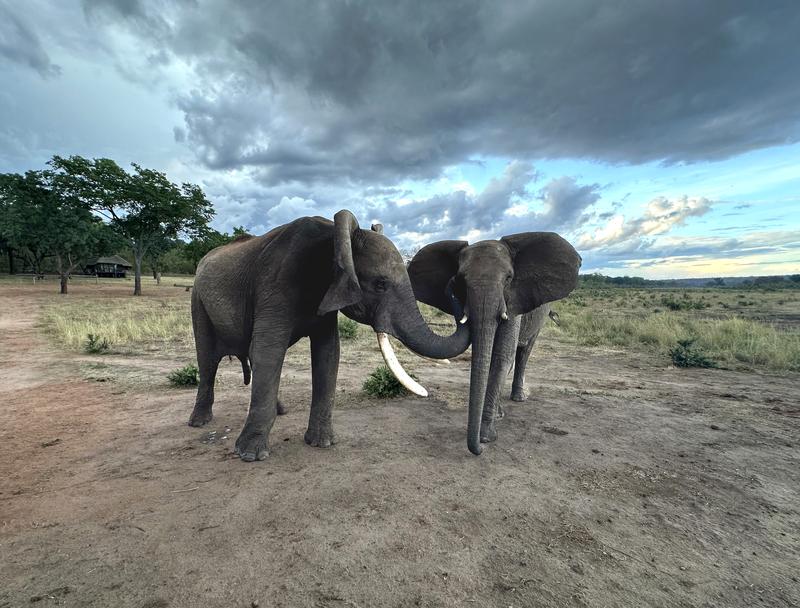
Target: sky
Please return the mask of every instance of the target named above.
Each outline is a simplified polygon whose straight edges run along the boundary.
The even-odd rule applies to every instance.
[[[478,241],[526,231],[557,231],[583,255],[582,272],[662,278],[737,276],[800,273],[800,4],[793,0],[677,0],[654,2],[647,0],[362,1],[250,0],[0,0],[0,173],[41,169],[54,154],[112,158],[124,167],[133,162],[165,172],[172,181],[199,183],[216,207],[215,228],[226,232],[241,224],[256,235],[305,214],[331,218],[338,209],[351,209],[364,227],[376,221],[402,251],[443,239]]]

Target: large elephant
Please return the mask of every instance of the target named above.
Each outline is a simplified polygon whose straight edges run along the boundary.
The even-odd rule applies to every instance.
[[[249,415],[236,442],[236,451],[243,461],[263,460],[268,454],[268,436],[276,415],[280,375],[287,349],[302,337],[310,336],[312,368],[312,397],[306,444],[325,448],[334,443],[331,416],[339,360],[338,311],[359,322],[372,326],[377,333],[385,359],[396,376],[419,394],[427,394],[399,367],[386,335],[393,335],[415,352],[429,358],[448,358],[464,352],[469,344],[469,328],[460,327],[450,336],[440,336],[431,331],[421,316],[402,257],[377,225],[371,230],[360,229],[353,214],[344,209],[335,215],[334,222],[318,217],[303,217],[263,235],[237,241],[211,251],[199,262],[192,298],[192,316],[199,371],[199,384],[196,402],[189,424],[198,427],[212,420],[215,375],[221,357],[234,354],[242,361],[246,382],[249,374],[248,361],[253,365]]]
[[[524,324],[529,338],[538,332],[548,313],[547,303],[566,297],[576,287],[581,259],[573,247],[559,235],[549,232],[528,232],[468,245],[466,241],[441,241],[426,246],[417,253],[409,264],[408,270],[417,299],[447,312],[451,312],[454,303],[463,310],[459,324],[470,324],[472,348],[467,441],[469,450],[477,456],[483,450],[480,444],[496,440],[495,417],[495,404],[503,381],[509,370],[520,342],[520,328]],[[527,357],[524,347],[520,356]],[[533,344],[529,339],[523,345]]]

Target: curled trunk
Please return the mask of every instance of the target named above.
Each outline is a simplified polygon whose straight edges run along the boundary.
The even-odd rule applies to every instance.
[[[416,314],[411,316],[405,323],[393,323],[393,330],[385,332],[395,336],[407,347],[419,355],[434,359],[445,359],[457,356],[465,351],[470,343],[470,334],[468,326],[459,324],[451,336],[441,336],[432,331],[414,304]]]

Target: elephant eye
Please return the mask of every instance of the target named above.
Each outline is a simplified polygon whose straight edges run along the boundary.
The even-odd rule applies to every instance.
[[[388,282],[385,277],[378,277],[374,283],[374,287],[375,291],[380,292],[384,292],[387,290]]]

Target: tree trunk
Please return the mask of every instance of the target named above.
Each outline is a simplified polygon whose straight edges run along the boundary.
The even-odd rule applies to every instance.
[[[60,294],[68,294],[68,286],[69,274],[65,273],[61,273],[60,278]]]
[[[134,296],[139,296],[142,294],[141,285],[141,270],[143,254],[134,254],[134,270],[135,274],[134,287]]]
[[[155,278],[156,278],[157,285],[160,285],[161,283],[161,273],[162,272],[158,271],[154,274],[156,274]]]
[[[14,250],[9,248],[7,254],[8,252],[9,268],[9,273],[13,275],[14,274],[16,274],[15,261]]]

